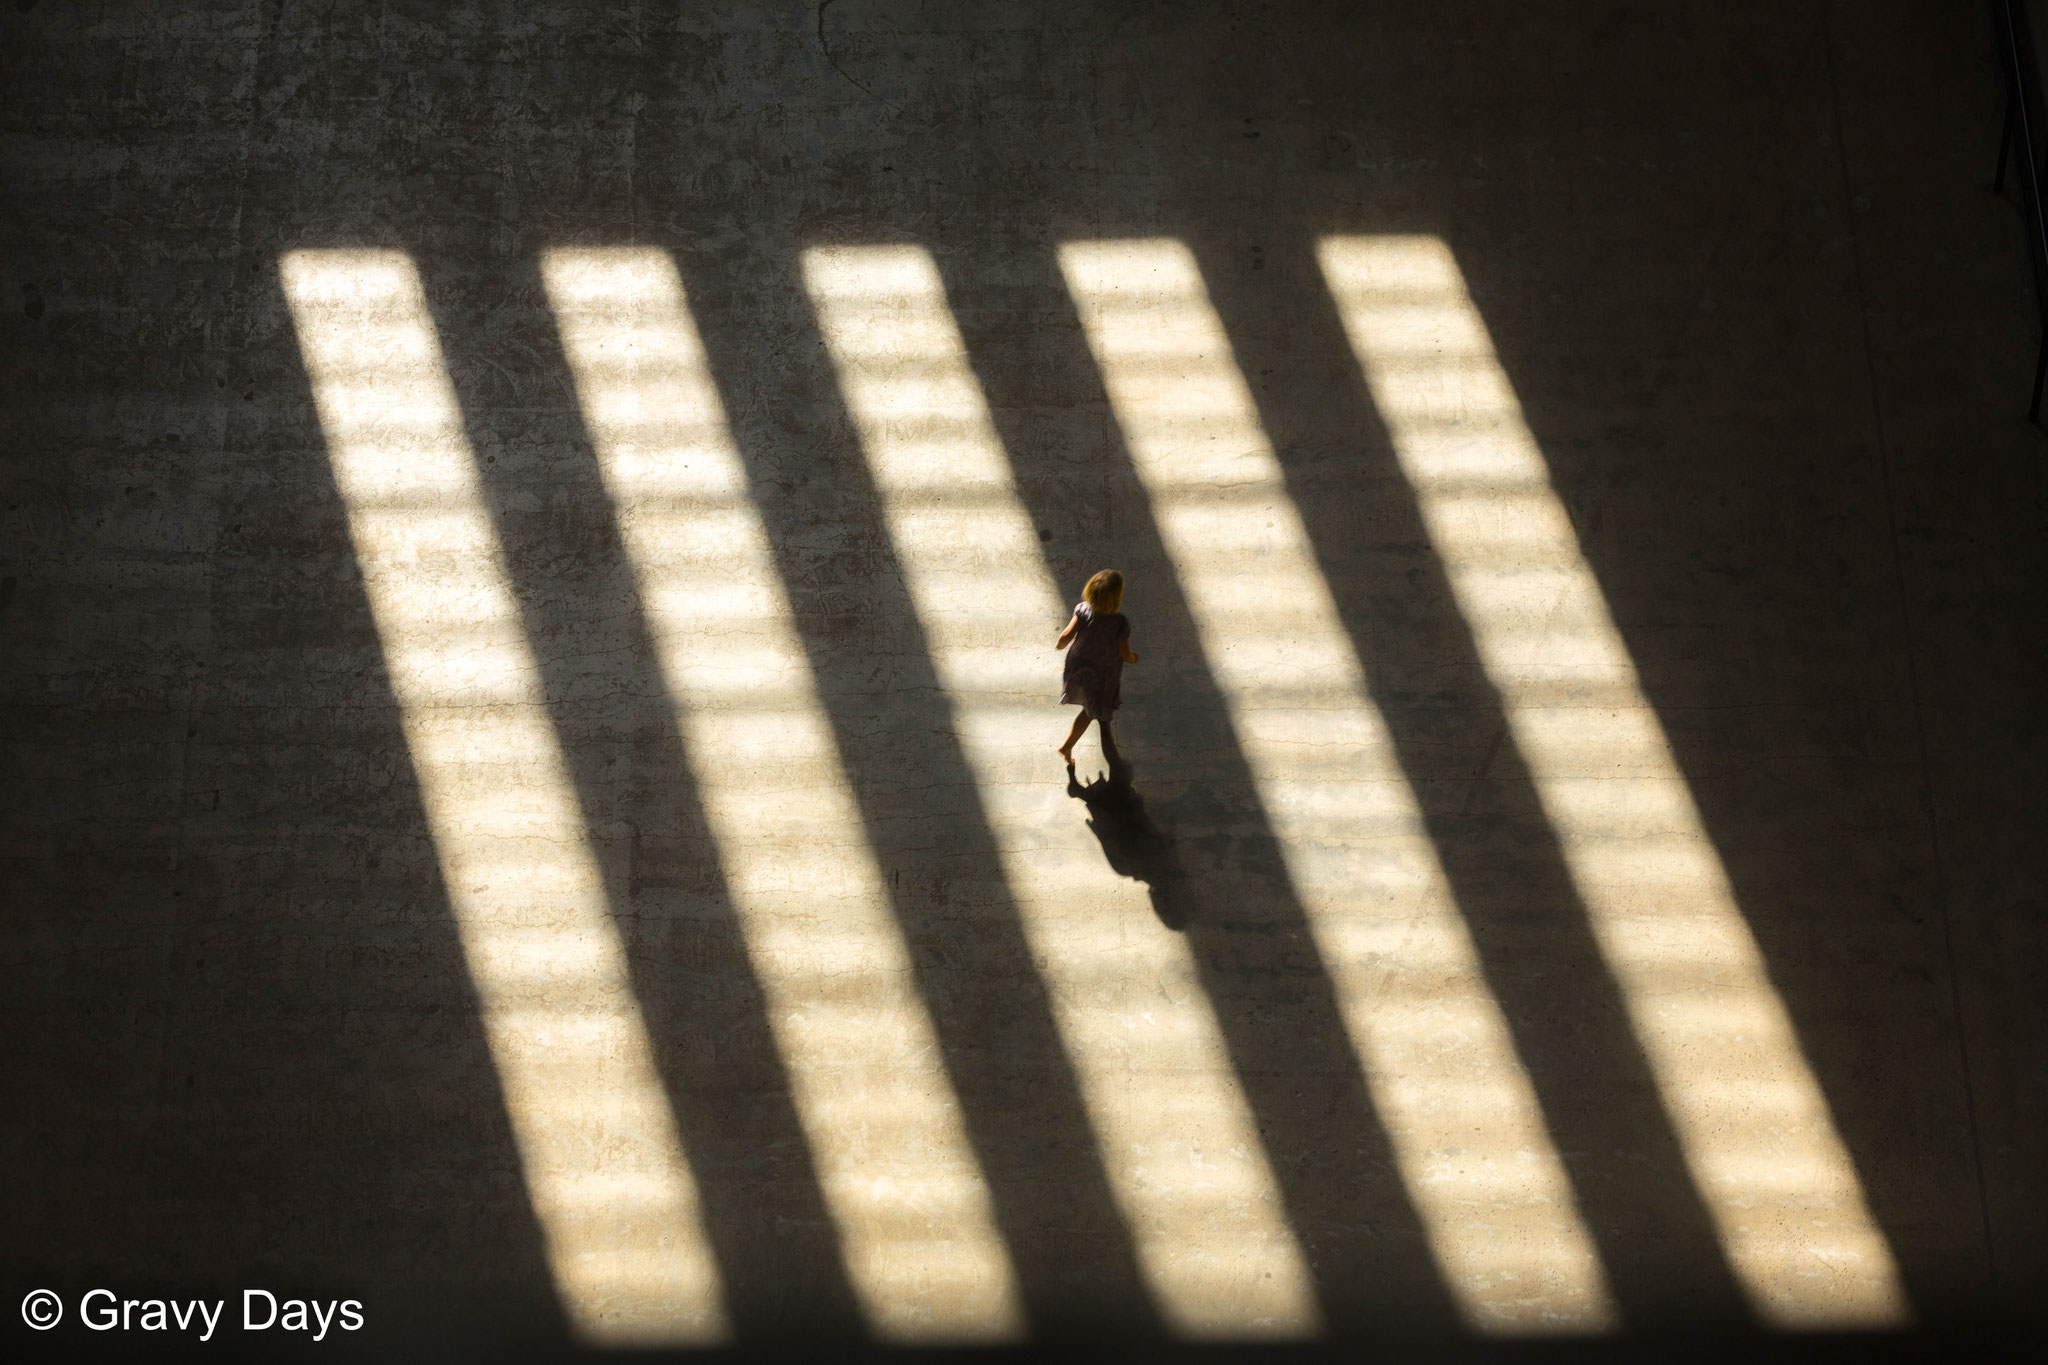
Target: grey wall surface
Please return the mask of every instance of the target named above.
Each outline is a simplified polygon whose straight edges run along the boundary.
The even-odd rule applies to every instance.
[[[2037,1312],[2048,1284],[2048,889],[2041,836],[2044,442],[2022,417],[2036,338],[2021,233],[2012,206],[1988,192],[2001,115],[1990,25],[1975,5],[1691,4],[16,4],[0,15],[7,317],[0,322],[0,1266],[13,1293],[99,1284],[226,1294],[247,1285],[355,1296],[381,1324],[551,1334],[563,1330],[275,264],[296,247],[394,246],[415,255],[478,456],[743,1339],[862,1329],[654,662],[537,271],[548,247],[649,244],[675,253],[1016,1267],[1041,1334],[1158,1332],[955,740],[928,720],[938,683],[798,273],[808,245],[915,242],[938,264],[1056,577],[1117,563],[1131,580],[1153,671],[1133,673],[1123,741],[1199,890],[1185,927],[1333,1331],[1454,1331],[1054,257],[1064,241],[1136,235],[1187,241],[1251,381],[1263,421],[1574,1181],[1626,1320],[1640,1327],[1749,1321],[1316,267],[1325,232],[1440,234],[1455,252],[1924,1321]]]

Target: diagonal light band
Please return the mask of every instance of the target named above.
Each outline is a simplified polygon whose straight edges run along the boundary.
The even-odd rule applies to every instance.
[[[857,1295],[879,1336],[909,1342],[1013,1338],[1023,1328],[1016,1284],[972,1149],[862,824],[672,258],[658,249],[548,251],[541,268],[600,467],[652,626],[664,678],[677,706],[690,763],[733,898]]]
[[[1320,242],[1320,263],[1395,449],[1569,868],[1727,1256],[1759,1313],[1778,1326],[1881,1326],[1904,1321],[1909,1310],[1891,1251],[1870,1213],[1852,1163],[1635,670],[1451,251],[1434,236],[1342,236]]]
[[[1506,1026],[1364,677],[1193,256],[1177,239],[1067,242],[1059,258],[1111,402],[1299,898],[1411,1198],[1443,1275],[1472,1327],[1488,1332],[1586,1331],[1611,1325],[1614,1316],[1601,1266]]]
[[[383,250],[303,250],[284,255],[280,271],[451,904],[556,1287],[579,1334],[601,1343],[712,1343],[728,1334],[718,1272],[704,1235],[697,1192],[659,1078],[579,808],[563,762],[417,274],[408,256]]]
[[[1066,619],[930,257],[914,246],[809,249],[803,273],[883,504],[888,528],[993,832],[1030,947],[1045,979],[1060,1035],[1078,1076],[1110,1182],[1163,1317],[1183,1336],[1303,1336],[1321,1325],[1307,1266],[1283,1213],[1279,1191],[1186,944],[1133,903],[1066,815],[1052,731],[1063,719],[1046,702],[1058,668],[1050,643]]]

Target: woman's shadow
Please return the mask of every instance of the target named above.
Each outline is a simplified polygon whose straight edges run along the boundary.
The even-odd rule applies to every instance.
[[[1167,928],[1179,931],[1191,920],[1194,905],[1174,841],[1152,821],[1132,783],[1129,768],[1115,764],[1110,772],[1084,785],[1069,766],[1067,796],[1081,800],[1089,812],[1088,826],[1096,836],[1111,867],[1119,875],[1139,881],[1147,887],[1155,914]]]

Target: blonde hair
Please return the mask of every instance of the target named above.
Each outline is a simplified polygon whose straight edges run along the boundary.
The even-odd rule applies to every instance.
[[[1117,613],[1120,609],[1124,588],[1124,578],[1118,570],[1108,569],[1096,573],[1088,581],[1083,590],[1083,597],[1093,611],[1105,615]]]

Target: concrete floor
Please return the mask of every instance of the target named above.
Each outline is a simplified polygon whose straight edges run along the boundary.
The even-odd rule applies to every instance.
[[[0,573],[0,864],[5,874],[0,1257],[7,1289],[355,1298],[388,1341],[432,1328],[601,1340],[1241,1338],[1923,1325],[2040,1314],[2048,1273],[2048,929],[2039,665],[2048,451],[2022,417],[2036,334],[2018,217],[1987,185],[2001,117],[1990,27],[1977,6],[1780,4],[1258,5],[251,4],[12,6],[4,18],[8,287]],[[1052,640],[1089,572],[1123,569],[1137,650],[1116,732],[1136,774],[1129,792],[1064,784]]]

